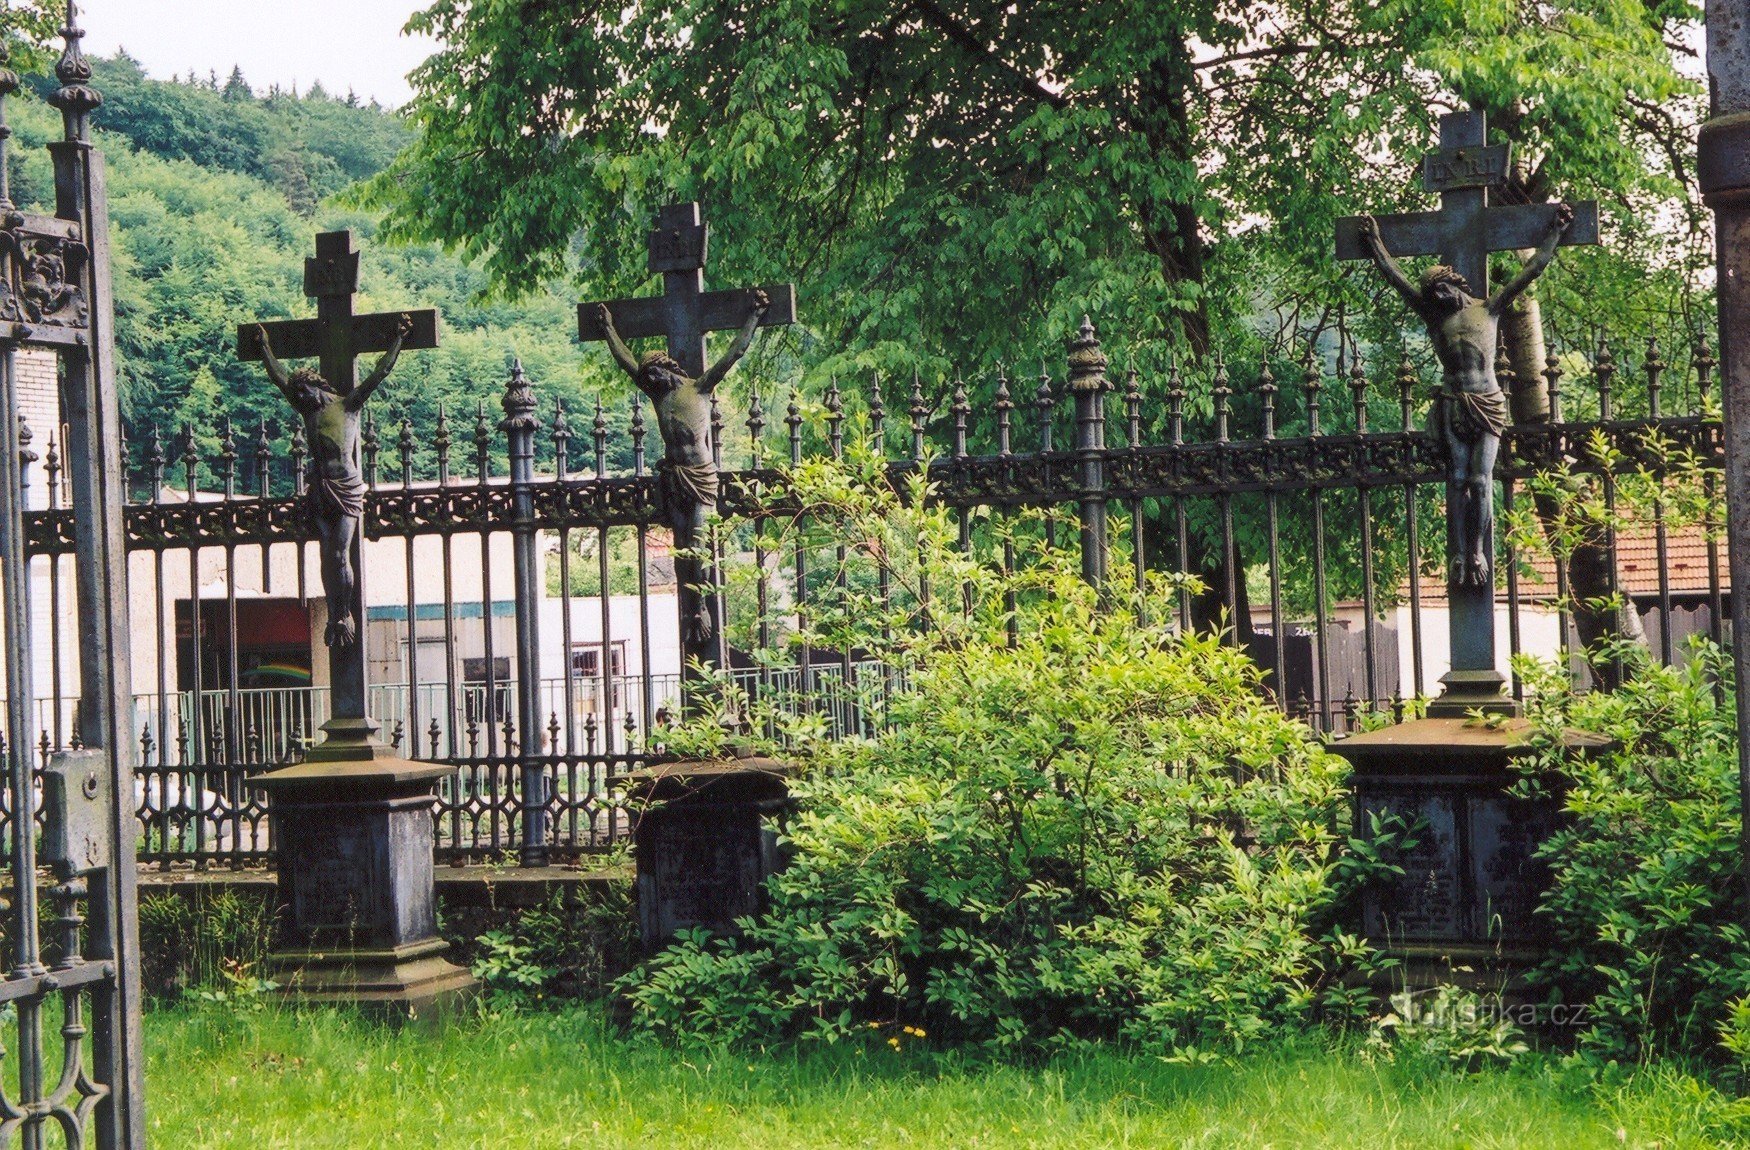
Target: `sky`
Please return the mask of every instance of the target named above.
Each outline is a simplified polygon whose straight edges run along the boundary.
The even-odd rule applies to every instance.
[[[404,75],[434,50],[433,41],[402,36],[401,29],[411,14],[427,5],[423,0],[82,0],[80,7],[87,54],[108,56],[122,46],[156,78],[216,71],[223,81],[235,63],[258,92],[273,84],[305,91],[315,79],[336,96],[353,89],[363,101],[374,98],[385,105],[400,105],[411,95]]]

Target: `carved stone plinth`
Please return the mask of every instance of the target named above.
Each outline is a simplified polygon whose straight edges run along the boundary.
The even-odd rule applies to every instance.
[[[447,945],[436,933],[433,875],[433,786],[453,768],[405,760],[371,737],[368,724],[350,726],[330,723],[329,739],[309,753],[308,761],[260,776],[253,781],[267,791],[278,867],[282,923],[282,948],[269,957],[268,967],[287,995],[298,999],[359,1005],[403,1016],[430,1015],[473,989],[472,975],[442,957]]]
[[[1374,815],[1391,813],[1418,827],[1415,846],[1389,859],[1404,869],[1401,876],[1375,883],[1363,892],[1359,910],[1363,935],[1404,963],[1392,976],[1416,986],[1442,982],[1468,982],[1496,991],[1541,957],[1547,939],[1543,923],[1533,914],[1550,876],[1534,852],[1563,821],[1560,796],[1525,799],[1507,793],[1518,777],[1510,762],[1528,738],[1530,723],[1510,718],[1490,724],[1458,717],[1429,717],[1334,741],[1330,749],[1352,763],[1357,825],[1365,831]],[[1609,745],[1603,738],[1570,731],[1565,742],[1571,754],[1596,753]]]
[[[774,817],[788,806],[787,765],[769,759],[746,757],[719,762],[689,761],[666,764],[624,775],[635,811],[634,844],[641,937],[646,949],[658,949],[682,930],[700,926],[720,935],[737,932],[736,919],[757,914],[763,909],[765,879],[779,867]]]

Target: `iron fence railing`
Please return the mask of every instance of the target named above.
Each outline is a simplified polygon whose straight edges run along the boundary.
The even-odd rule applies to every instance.
[[[1179,591],[1159,609],[1185,627],[1221,626],[1256,659],[1272,697],[1322,731],[1343,731],[1359,713],[1436,693],[1445,662],[1444,464],[1437,440],[1422,431],[1430,388],[1408,365],[1376,376],[1344,348],[1334,364],[1315,347],[1297,366],[1276,359],[1157,379],[1089,375],[1085,330],[1074,387],[995,380],[989,420],[976,421],[964,387],[948,382],[936,396],[914,381],[904,415],[891,420],[879,385],[858,398],[830,388],[812,425],[794,398],[773,437],[757,390],[740,433],[717,421],[727,539],[740,539],[752,578],[724,581],[724,555],[712,562],[718,619],[734,620],[756,647],[773,643],[775,617],[800,615],[845,590],[831,552],[767,554],[763,538],[736,533],[780,480],[769,461],[845,455],[851,435],[886,454],[895,482],[927,467],[931,498],[956,512],[965,546],[988,542],[989,521],[1043,508],[1043,539],[1080,549],[1087,578],[1142,587],[1150,571],[1193,573],[1207,591]],[[388,453],[374,424],[365,434],[367,650],[372,670],[371,711],[405,753],[457,765],[438,802],[439,852],[453,860],[511,851],[526,821],[545,811],[553,856],[574,856],[612,842],[624,830],[607,778],[653,752],[681,694],[680,643],[660,483],[646,463],[647,422],[636,398],[623,422],[599,406],[585,429],[557,405],[537,448],[551,474],[509,482],[504,434],[482,407],[471,421],[441,417],[426,441],[405,423]],[[321,689],[257,687],[247,672],[276,656],[261,636],[293,632],[296,659],[310,660],[322,609],[298,486],[302,456],[277,450],[290,421],[246,435],[221,427],[221,452],[209,456],[191,427],[169,437],[150,428],[137,449],[139,501],[127,508],[142,757],[138,804],[147,857],[163,864],[261,861],[270,851],[261,801],[246,779],[318,730],[327,708]],[[1657,485],[1694,479],[1715,496],[1721,447],[1710,349],[1701,342],[1677,365],[1651,344],[1634,372],[1604,347],[1551,358],[1552,421],[1508,428],[1497,473],[1503,519],[1551,514],[1537,476],[1554,468],[1589,477],[1604,504],[1621,512],[1630,477],[1655,496],[1634,523],[1612,518],[1572,556],[1518,554],[1513,531],[1502,530],[1497,622],[1506,652],[1573,658],[1588,636],[1587,597],[1607,593],[1632,600],[1656,658],[1680,659],[1686,634],[1724,639],[1729,594],[1718,514],[1680,519]],[[746,686],[824,715],[833,734],[868,733],[872,717],[862,704],[892,684],[854,652],[814,652],[806,666],[737,670]],[[26,516],[40,606],[69,574],[72,514],[60,502]],[[73,722],[68,667],[54,667],[39,708],[44,747],[67,740]],[[538,561],[508,543],[517,506],[542,540]],[[517,584],[545,589],[542,610],[515,616],[508,596]],[[37,621],[50,652],[69,641],[60,612]],[[518,652],[537,652],[544,677],[525,679]],[[517,725],[527,713],[546,717],[532,746]]]

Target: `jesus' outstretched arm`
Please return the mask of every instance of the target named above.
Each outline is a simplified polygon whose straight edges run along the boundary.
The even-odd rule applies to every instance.
[[[264,367],[270,379],[285,398],[296,407],[296,399],[290,385],[289,374],[273,352],[267,330],[261,325],[255,325],[254,334],[262,354]]]
[[[413,323],[411,314],[403,313],[399,318],[395,335],[389,347],[370,374],[360,383],[346,399],[347,408],[354,411],[361,410],[372,394],[393,370],[406,336],[412,331]]]
[[[612,356],[621,369],[636,381],[640,375],[640,366],[638,361],[621,338],[614,323],[610,309],[606,304],[598,304],[596,308],[596,317],[600,328]]]
[[[1376,219],[1371,215],[1362,215],[1359,224],[1362,241],[1370,256],[1385,278],[1405,299],[1411,307],[1420,311],[1423,301],[1420,291],[1404,272],[1385,246]]]
[[[1574,218],[1574,211],[1567,203],[1557,205],[1557,211],[1543,241],[1514,277],[1488,300],[1491,313],[1499,315],[1542,273],[1552,260],[1561,238]]]
[[[708,368],[699,380],[699,388],[706,393],[713,391],[733,366],[747,351],[762,320],[770,307],[770,299],[764,291],[756,289],[753,294],[753,307],[730,347],[722,358]]]

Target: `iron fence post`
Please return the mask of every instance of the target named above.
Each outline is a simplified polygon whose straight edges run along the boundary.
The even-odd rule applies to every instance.
[[[121,458],[121,422],[114,372],[113,307],[104,162],[90,142],[89,117],[103,99],[90,85],[92,70],[81,53],[75,6],[69,1],[63,33],[67,46],[55,69],[60,85],[50,100],[64,115],[64,139],[49,145],[54,165],[56,216],[78,224],[88,256],[89,312],[88,340],[63,354],[62,393],[67,426],[66,461],[73,505],[81,510],[75,526],[75,560],[80,639],[80,688],[77,736],[86,748],[106,751],[110,803],[108,865],[95,876],[90,904],[90,958],[115,962],[112,978],[92,986],[93,1059],[110,1088],[110,1098],[96,1110],[97,1145],[107,1150],[132,1150],[145,1144],[136,859],[137,827],[133,803],[136,751],[133,737],[126,538],[123,521],[127,486]]]
[[[1106,375],[1107,362],[1090,319],[1084,315],[1079,332],[1071,342],[1068,355],[1069,387],[1075,397],[1077,432],[1076,450],[1079,457],[1081,567],[1084,579],[1096,587],[1105,587],[1108,563],[1108,546],[1104,427],[1104,395],[1112,387]]]
[[[507,435],[513,516],[512,520],[519,742],[517,748],[521,777],[521,808],[523,829],[519,858],[523,867],[546,866],[549,850],[546,777],[540,753],[539,731],[541,723],[539,610],[543,574],[537,549],[533,502],[534,466],[534,437],[538,425],[537,402],[519,361],[514,361],[501,403],[505,415],[499,426]]]
[[[1731,573],[1733,630],[1739,641],[1733,644],[1737,683],[1736,702],[1740,732],[1750,728],[1750,644],[1743,641],[1750,629],[1750,559],[1750,342],[1744,334],[1750,321],[1750,25],[1741,0],[1707,0],[1707,57],[1711,94],[1711,116],[1700,132],[1697,175],[1705,203],[1715,211],[1718,270],[1719,362],[1724,425],[1729,560]],[[1739,739],[1740,793],[1745,879],[1750,883],[1750,740]]]

